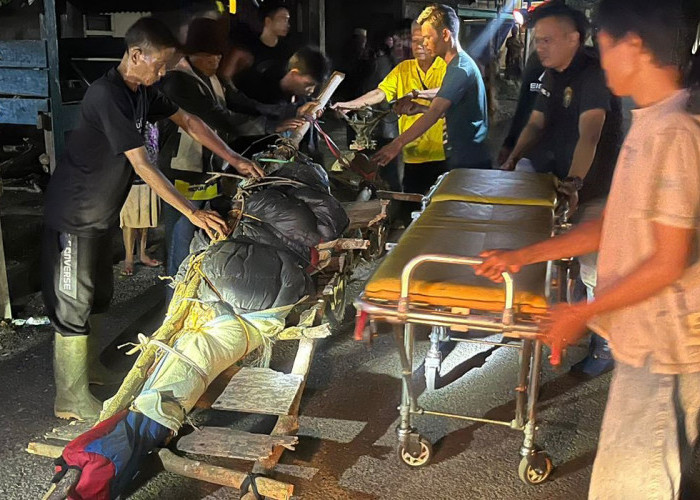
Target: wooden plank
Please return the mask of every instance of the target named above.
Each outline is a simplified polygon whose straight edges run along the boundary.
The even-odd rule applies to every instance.
[[[328,324],[324,324],[304,329],[290,328],[283,330],[279,335],[277,340],[282,341],[306,339],[316,339],[329,337],[332,333]]]
[[[192,460],[176,455],[166,448],[161,448],[158,453],[160,459],[165,470],[182,476],[204,481],[219,485],[240,489],[243,482],[248,476],[248,472],[241,472]],[[255,480],[260,495],[277,500],[290,500],[294,489],[294,485],[264,477],[259,477]]]
[[[211,407],[215,409],[251,413],[275,415],[287,415],[295,399],[298,390],[303,381],[304,377],[299,375],[282,373],[266,368],[246,368],[241,369],[233,378],[223,393]]]
[[[355,250],[361,250],[369,248],[370,242],[367,240],[356,238],[340,238],[335,240],[319,244],[317,247],[318,251],[331,249],[336,251]]]
[[[47,59],[46,46],[44,40],[20,40],[4,41],[0,40],[0,67],[23,68],[47,68]]]
[[[406,201],[406,202],[421,203],[424,197],[422,194],[408,193],[378,190],[376,194],[379,199],[387,200]]]
[[[61,456],[64,448],[64,446],[57,445],[45,443],[35,442],[30,442],[27,447],[26,451],[31,454],[51,458],[57,458]]]
[[[37,125],[39,112],[48,112],[48,99],[22,98],[0,98],[0,123],[6,124],[27,125]]]
[[[45,438],[50,439],[56,439],[56,440],[69,442],[91,429],[95,423],[94,421],[71,421],[70,423],[53,429],[44,435]]]
[[[317,345],[317,340],[313,339],[302,339],[299,344],[291,373],[302,378],[302,382],[299,387],[295,398],[292,405],[289,410],[289,414],[280,417],[270,434],[273,436],[296,434],[299,428],[299,420],[298,415],[302,396],[311,365],[311,361],[315,352]],[[269,458],[256,462],[253,468],[253,473],[268,473],[272,471],[284,452],[284,448],[277,446]]]
[[[386,208],[389,204],[389,200],[374,199],[374,200],[347,203],[343,204],[350,221],[348,229],[361,229],[366,228],[386,217]]]
[[[275,446],[280,446],[292,451],[298,443],[298,436],[271,436],[267,434],[255,434],[228,428],[214,427],[205,427],[179,439],[177,443],[177,449],[184,452],[203,455],[238,459],[251,461],[255,461],[269,458]]]
[[[36,97],[48,97],[49,93],[48,70],[42,69],[0,68],[0,94],[25,96]]]

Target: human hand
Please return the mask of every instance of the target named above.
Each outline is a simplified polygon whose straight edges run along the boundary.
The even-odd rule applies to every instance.
[[[497,163],[499,166],[505,164],[512,152],[512,148],[509,148],[503,145],[499,151],[497,158]]]
[[[515,273],[519,272],[523,265],[519,260],[516,251],[496,250],[488,250],[483,252],[479,255],[484,261],[480,264],[471,266],[475,269],[476,276],[483,276],[497,283],[503,282],[503,272]]]
[[[557,190],[565,196],[568,202],[568,214],[571,215],[577,210],[579,202],[579,195],[577,187],[573,181],[566,181],[564,180],[559,182]]]
[[[316,119],[320,118],[323,114],[324,110],[323,109],[318,101],[310,101],[298,107],[297,114],[298,117],[303,117],[310,116]],[[316,108],[320,108],[318,110],[314,111]]]
[[[245,158],[241,157],[233,165],[239,174],[249,177],[256,178],[261,178],[265,176],[265,174],[261,167],[254,162]]]
[[[382,148],[376,153],[371,157],[372,161],[380,166],[385,166],[401,153],[401,145],[395,140]]]
[[[191,214],[187,216],[192,224],[204,230],[211,239],[215,239],[218,237],[227,236],[230,230],[225,221],[214,211],[200,209],[198,210],[194,210]]]
[[[397,100],[392,109],[396,114],[401,115],[413,115],[423,112],[423,107],[419,104],[412,100],[412,95],[410,94]]]
[[[586,312],[585,305],[577,305],[561,304],[551,309],[546,318],[541,321],[540,325],[544,335],[544,342],[551,347],[550,363],[554,366],[560,365],[563,351],[568,347],[577,343],[582,338],[586,331],[587,324],[589,317]]]
[[[278,133],[295,130],[303,126],[307,122],[302,118],[293,118],[282,121],[275,128],[275,132]]]
[[[499,164],[498,170],[508,171],[514,171],[516,167],[517,162],[516,158],[511,155],[509,155],[506,160],[502,163],[499,161],[500,166]]]

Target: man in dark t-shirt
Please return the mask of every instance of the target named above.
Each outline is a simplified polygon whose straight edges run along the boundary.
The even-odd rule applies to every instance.
[[[420,90],[416,89],[399,101],[394,109],[399,114],[424,114],[411,127],[372,157],[379,166],[385,166],[400,153],[403,147],[412,142],[429,130],[440,117],[445,116],[447,135],[445,151],[449,168],[491,168],[490,156],[485,142],[488,134],[488,122],[486,92],[480,71],[473,59],[461,48],[458,37],[460,21],[453,8],[442,4],[435,4],[426,8],[417,20],[421,27],[426,49],[431,55],[442,57],[447,64],[446,74],[439,89]],[[413,99],[428,99],[432,101],[429,107],[418,103]]]
[[[604,74],[596,53],[581,46],[588,28],[584,15],[558,2],[552,2],[535,9],[532,20],[535,25],[535,40],[538,56],[546,71],[533,111],[512,152],[501,168],[505,170],[513,170],[520,159],[533,147],[537,147],[537,161],[532,163],[536,171],[554,173],[562,182],[562,189],[573,196],[574,208],[578,202],[578,210],[571,222],[580,223],[598,218],[602,214],[622,140],[622,118],[620,101],[607,88]],[[573,372],[594,376],[613,368],[613,359],[603,338],[593,335],[588,356],[573,368]],[[592,300],[596,283],[596,253],[579,257],[581,279],[588,289],[588,298]]]
[[[300,102],[312,95],[325,78],[329,67],[327,59],[319,50],[311,47],[303,47],[296,52],[285,62],[276,61],[262,69],[256,70],[254,75],[255,85],[241,90],[246,95],[253,100],[266,104],[275,104],[288,103],[293,100]]]
[[[199,142],[227,161],[239,172],[245,175],[261,176],[259,167],[230,150],[201,120],[184,112],[151,86],[165,73],[166,64],[174,55],[177,41],[165,26],[152,18],[141,18],[126,32],[125,39],[127,49],[120,64],[90,86],[82,102],[79,123],[70,136],[65,153],[53,174],[46,193],[42,258],[42,291],[46,307],[56,332],[54,366],[56,389],[54,412],[60,418],[92,419],[98,415],[102,405],[90,393],[88,383],[106,383],[106,372],[97,363],[99,341],[94,318],[107,310],[112,293],[111,233],[118,223],[120,210],[127,196],[135,173],[167,203],[175,207],[211,236],[228,231],[225,222],[214,212],[199,210],[186,200],[147,158],[143,135],[146,122],[169,118]]]
[[[246,45],[245,49],[250,53],[252,60],[249,67],[243,70],[234,77],[234,82],[237,88],[246,94],[251,96],[259,84],[258,77],[274,67],[284,67],[294,51],[285,40],[289,32],[290,26],[290,12],[283,1],[273,0],[268,0],[260,7],[259,15],[263,25],[262,33]]]

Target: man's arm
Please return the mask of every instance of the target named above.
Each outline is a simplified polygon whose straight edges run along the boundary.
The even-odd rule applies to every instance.
[[[427,132],[445,113],[451,107],[451,101],[437,96],[432,102],[430,106],[425,112],[412,126],[373,156],[371,159],[381,166],[383,166],[387,164],[400,153],[402,148]]]
[[[202,120],[195,116],[180,110],[169,118],[198,142],[233,166],[237,171],[243,175],[249,175],[253,177],[263,177],[264,173],[259,166],[236,153],[209,128]]]
[[[676,227],[654,222],[653,229],[655,244],[655,251],[614,285],[596,294],[595,300],[591,302],[582,302],[571,306],[563,305],[556,308],[551,312],[545,327],[546,343],[552,346],[552,354],[551,361],[553,365],[559,365],[561,350],[576,343],[585,334],[587,321],[600,314],[624,308],[641,302],[655,295],[681,278],[688,264],[695,235],[696,229]]]
[[[477,275],[486,277],[497,282],[502,282],[501,274],[506,271],[513,273],[519,272],[522,267],[531,264],[588,254],[597,251],[599,247],[604,216],[597,220],[581,224],[565,234],[516,250],[507,251],[499,250],[491,250],[483,252],[480,256],[484,259],[483,263],[474,267]]]
[[[417,89],[408,94],[414,99],[418,99],[433,100],[437,95],[440,90],[439,86],[438,88],[429,89],[425,90],[421,90]]]
[[[568,176],[573,177],[585,178],[593,162],[606,118],[606,111],[603,109],[593,109],[583,112],[579,119],[579,138],[574,153]]]
[[[214,231],[221,235],[227,234],[228,230],[226,223],[214,212],[206,210],[197,210],[192,203],[181,195],[159,169],[153,166],[148,160],[144,146],[124,152],[126,156],[132,165],[137,175],[152,188],[155,193],[162,199],[184,215],[195,225],[205,230],[212,239],[216,236]]]
[[[337,109],[341,110],[345,109],[350,110],[357,109],[368,106],[372,106],[384,102],[387,98],[384,92],[380,89],[376,88],[357,98],[351,101],[334,103],[331,107],[333,109]]]
[[[523,156],[528,151],[540,140],[542,132],[545,126],[545,116],[543,112],[537,110],[533,110],[527,123],[520,135],[513,150],[503,165],[499,167],[502,170],[514,170],[517,163]]]

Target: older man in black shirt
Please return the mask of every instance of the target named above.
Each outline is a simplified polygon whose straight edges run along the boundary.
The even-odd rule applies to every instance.
[[[535,41],[538,56],[546,71],[533,111],[512,152],[501,168],[507,170],[514,169],[518,161],[535,145],[538,149],[533,166],[536,171],[553,173],[563,181],[563,189],[573,195],[572,200],[580,206],[573,221],[578,223],[597,218],[602,212],[611,183],[614,168],[622,139],[622,118],[620,101],[609,92],[605,81],[605,77],[595,52],[583,47],[587,25],[584,15],[557,0],[535,9],[532,20],[535,24]],[[612,359],[604,339],[593,335],[588,357],[574,367],[574,371],[594,376],[612,368]],[[596,254],[590,254],[579,258],[581,277],[591,300],[596,283]]]
[[[167,63],[174,55],[177,42],[165,26],[151,18],[142,18],[127,31],[125,38],[127,49],[120,64],[90,86],[82,102],[79,124],[70,137],[65,154],[60,160],[49,184],[45,204],[45,227],[42,262],[42,290],[48,313],[56,330],[54,368],[56,391],[54,413],[61,418],[91,419],[98,415],[102,405],[90,394],[88,382],[105,383],[104,371],[97,369],[97,353],[91,348],[99,345],[90,316],[105,312],[112,296],[111,231],[116,225],[135,172],[166,202],[185,214],[192,223],[211,234],[227,232],[226,223],[214,212],[195,209],[147,159],[143,135],[146,121],[169,118],[196,140],[227,161],[241,174],[258,176],[263,174],[256,165],[233,152],[199,119],[182,111],[168,99],[150,86],[162,78]]]

